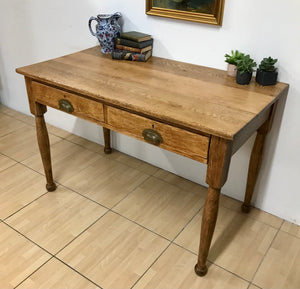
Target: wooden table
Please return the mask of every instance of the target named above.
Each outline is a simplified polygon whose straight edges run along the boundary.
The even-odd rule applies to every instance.
[[[256,130],[257,134],[250,161],[245,199],[241,209],[245,212],[249,212],[251,199],[262,158],[262,153],[266,135],[270,129],[276,106],[279,99],[287,94],[288,84],[278,83],[274,86],[262,87],[253,82],[247,86],[237,85],[234,79],[227,76],[224,71],[153,57],[147,63],[111,60],[109,56],[101,54],[99,46],[83,51],[44,62],[16,69],[18,73],[24,74],[31,113],[35,115],[38,142],[47,181],[47,190],[52,191],[56,189],[52,174],[49,140],[43,114],[47,111],[46,106],[50,106],[103,126],[105,145],[105,153],[111,153],[110,138],[110,130],[116,131],[198,161],[207,164],[207,172],[206,181],[209,186],[203,213],[198,262],[195,267],[195,272],[202,277],[207,271],[206,262],[217,217],[220,191],[227,178],[231,157]]]

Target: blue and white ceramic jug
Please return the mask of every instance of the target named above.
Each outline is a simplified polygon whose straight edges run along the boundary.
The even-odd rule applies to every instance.
[[[102,48],[101,47],[101,52],[107,54],[111,53],[113,51],[114,47],[114,39],[120,35],[121,28],[119,24],[118,23],[119,18],[122,16],[121,13],[117,12],[113,14],[100,14],[96,16],[98,17],[91,17],[89,20],[89,27],[91,34],[97,38]],[[93,20],[97,21],[96,27],[96,31],[94,32],[91,26]]]

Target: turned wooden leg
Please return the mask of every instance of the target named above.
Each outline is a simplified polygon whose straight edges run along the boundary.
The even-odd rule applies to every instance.
[[[103,131],[105,144],[104,151],[105,154],[111,154],[112,152],[112,150],[110,142],[110,129],[108,129],[104,127],[103,126]]]
[[[207,195],[204,209],[202,217],[202,221],[200,239],[200,244],[199,251],[198,262],[195,266],[195,271],[199,276],[203,276],[207,273],[207,269],[206,262],[211,242],[214,231],[218,213],[220,189],[215,189],[209,186]]]
[[[206,181],[209,185],[205,204],[202,217],[202,221],[200,239],[198,262],[195,266],[196,275],[203,276],[207,273],[207,268],[206,263],[214,231],[218,213],[219,199],[221,188],[227,180],[229,166],[231,158],[232,142],[216,137],[212,137],[210,147],[209,158]]]
[[[46,110],[46,107],[40,104],[36,104],[37,110],[37,114],[35,115],[36,125],[37,138],[40,152],[43,164],[47,182],[46,187],[47,191],[53,191],[56,189],[56,185],[53,180],[50,149],[49,138],[43,114]]]
[[[268,130],[268,123],[266,122],[258,129],[257,134],[254,145],[252,151],[249,164],[248,175],[246,189],[245,198],[241,208],[244,213],[249,213],[250,211],[251,205],[251,201],[255,186],[261,165],[262,160],[263,156],[263,152],[265,140]]]

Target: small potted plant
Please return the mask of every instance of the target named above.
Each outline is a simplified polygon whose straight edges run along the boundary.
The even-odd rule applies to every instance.
[[[277,61],[277,59],[273,59],[272,57],[267,57],[269,58],[263,58],[263,59],[260,64],[256,74],[256,82],[263,86],[274,85],[277,83],[277,78],[278,74],[277,70],[274,65]]]
[[[249,84],[251,80],[253,71],[256,66],[256,64],[253,59],[250,58],[250,55],[243,55],[243,57],[239,60],[237,62],[237,72],[236,81],[238,84],[245,85]]]
[[[226,54],[225,55],[225,62],[227,62],[228,63],[227,68],[227,73],[229,76],[236,77],[237,69],[236,70],[237,62],[237,61],[241,59],[244,55],[245,54],[241,53],[237,50],[233,51],[232,49],[231,54],[232,55]]]

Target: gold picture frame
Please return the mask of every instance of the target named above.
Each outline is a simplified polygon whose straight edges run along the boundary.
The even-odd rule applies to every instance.
[[[222,26],[223,15],[225,0],[146,0],[146,14],[149,15],[164,17],[195,22],[205,23],[208,24]]]

